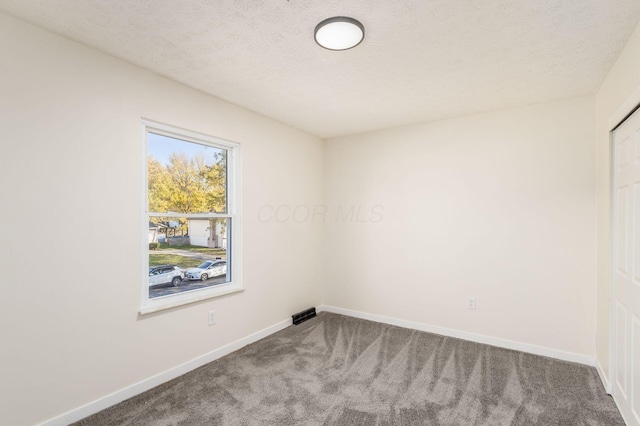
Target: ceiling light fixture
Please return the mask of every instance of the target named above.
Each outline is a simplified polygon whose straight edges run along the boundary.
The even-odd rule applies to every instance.
[[[315,40],[317,44],[326,49],[340,51],[350,49],[361,43],[364,38],[364,26],[357,20],[352,18],[339,16],[326,19],[319,23],[316,27],[314,33]]]

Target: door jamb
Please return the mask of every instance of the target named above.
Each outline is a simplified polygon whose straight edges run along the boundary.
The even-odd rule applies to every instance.
[[[616,359],[617,353],[615,348],[615,344],[617,336],[615,323],[616,305],[615,307],[616,293],[615,266],[616,259],[615,242],[616,223],[615,216],[616,212],[615,205],[615,184],[616,186],[615,173],[616,153],[614,141],[614,131],[626,120],[626,116],[622,121],[609,132],[609,154],[610,158],[609,165],[610,184],[609,205],[609,214],[610,218],[609,223],[610,236],[609,247],[609,258],[610,262],[609,275],[610,284],[609,305],[609,369],[609,377],[607,393],[613,397],[615,391],[616,369]]]

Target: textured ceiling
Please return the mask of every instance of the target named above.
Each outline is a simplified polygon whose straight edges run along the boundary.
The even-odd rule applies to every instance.
[[[0,0],[0,10],[234,103],[324,138],[502,108],[595,93],[640,19],[640,0],[219,0]],[[323,49],[315,44],[312,33],[317,23],[336,14],[354,17],[366,26],[366,40],[354,50],[336,52]]]

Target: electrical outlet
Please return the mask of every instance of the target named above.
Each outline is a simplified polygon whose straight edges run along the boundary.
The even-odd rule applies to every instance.
[[[214,310],[208,312],[208,323],[209,325],[213,325],[216,324],[216,311]]]
[[[467,300],[467,309],[474,310],[476,309],[476,298],[474,297],[468,297]]]

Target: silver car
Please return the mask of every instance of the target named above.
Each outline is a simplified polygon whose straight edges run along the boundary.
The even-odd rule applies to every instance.
[[[212,260],[210,261],[206,261],[197,267],[195,268],[191,268],[186,271],[186,277],[191,280],[200,280],[204,281],[211,277],[226,275],[227,271],[227,264],[226,260]]]

